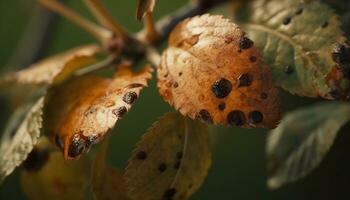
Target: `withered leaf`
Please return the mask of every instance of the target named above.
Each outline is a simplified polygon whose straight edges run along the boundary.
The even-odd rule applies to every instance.
[[[72,49],[62,53],[53,56],[43,60],[23,70],[6,75],[1,81],[4,82],[24,84],[35,84],[44,85],[59,84],[75,71],[93,63],[95,60],[94,56],[101,50],[97,45],[89,45]]]
[[[125,181],[120,171],[108,165],[106,160],[108,147],[108,137],[103,142],[95,159],[93,167],[92,176],[92,186],[94,194],[97,200],[108,200],[113,199],[122,200],[126,200],[128,199],[127,195],[127,191]]]
[[[147,13],[152,13],[154,9],[156,1],[157,0],[138,0],[137,10],[136,15],[137,20],[142,20]]]
[[[245,29],[263,52],[265,59],[271,69],[275,84],[279,86],[293,94],[310,97],[320,97],[328,99],[343,99],[349,97],[350,80],[350,50],[342,31],[340,27],[341,23],[339,17],[326,5],[318,1],[312,1],[303,4],[300,0],[257,0],[250,4],[251,15],[248,20],[242,22]]]
[[[128,112],[133,104],[137,99],[142,88],[147,86],[147,80],[151,78],[151,73],[152,69],[148,67],[137,73],[133,73],[128,66],[122,66],[117,71],[113,78],[106,78],[95,75],[88,75],[76,78],[56,87],[51,88],[46,99],[46,104],[44,112],[46,121],[44,125],[45,133],[53,139],[62,150],[66,159],[76,158],[82,153],[88,150],[91,145],[97,143],[109,130],[113,128],[116,122],[127,112]]]
[[[176,200],[189,198],[192,194],[198,190],[205,178],[211,163],[211,154],[209,148],[209,138],[207,126],[197,121],[193,121],[177,113],[169,113],[156,122],[148,132],[144,136],[132,155],[127,165],[125,176],[129,193],[131,199],[155,200],[170,199]]]
[[[163,52],[160,64],[158,68],[158,85],[159,91],[163,98],[183,114],[195,119],[215,124],[274,128],[280,117],[279,101],[276,88],[273,86],[271,76],[268,68],[265,64],[258,49],[254,47],[254,42],[248,38],[238,26],[221,16],[207,14],[182,21],[172,32],[169,41],[169,47]]]
[[[18,166],[26,159],[28,155],[32,150],[34,145],[36,144],[41,132],[40,130],[42,126],[42,110],[44,102],[44,98],[40,98],[30,109],[27,114],[23,115],[25,116],[23,120],[13,117],[14,121],[18,121],[19,125],[17,129],[13,130],[15,134],[5,134],[0,146],[0,183]],[[10,123],[9,126],[14,125]],[[21,114],[17,115],[21,117]],[[15,113],[16,115],[19,113]]]
[[[338,103],[326,103],[303,109],[294,111],[286,115],[279,126],[271,132],[268,138],[266,150],[268,165],[268,186],[273,189],[275,189],[285,184],[299,179],[307,175],[319,165],[331,147],[339,129],[347,122],[350,120],[350,104]]]
[[[43,165],[39,171],[29,171],[23,170],[21,177],[21,183],[22,189],[25,195],[31,200],[40,200],[44,199],[57,200],[85,200],[84,193],[90,182],[89,175],[91,170],[90,161],[88,157],[83,157],[77,161],[66,163],[59,152],[54,152],[49,155],[47,162]]]

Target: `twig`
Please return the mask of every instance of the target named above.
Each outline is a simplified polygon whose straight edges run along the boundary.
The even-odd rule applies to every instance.
[[[100,0],[83,0],[83,1],[87,7],[88,7],[91,12],[99,22],[99,23],[112,31],[118,35],[121,39],[126,40],[126,39],[128,36],[128,35],[121,25],[114,19],[113,19],[105,8],[101,3]]]
[[[106,43],[113,36],[112,32],[96,24],[89,21],[77,14],[73,11],[62,4],[55,0],[38,0],[38,2],[42,4],[44,6],[60,14],[84,29],[98,39],[103,43]]]

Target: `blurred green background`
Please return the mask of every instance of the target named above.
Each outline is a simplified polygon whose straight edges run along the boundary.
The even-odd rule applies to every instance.
[[[264,199],[268,200],[281,199],[299,200],[308,199],[350,199],[350,164],[348,160],[350,153],[350,136],[349,132],[350,126],[344,126],[337,138],[333,147],[319,167],[310,175],[300,181],[286,186],[276,191],[267,191],[266,184],[264,148],[267,131],[259,129],[248,129],[217,127],[212,127],[212,135],[213,165],[203,186],[191,199],[196,200],[205,200],[218,199],[222,200],[245,199]],[[141,136],[155,120],[172,109],[159,97],[153,80],[149,88],[145,89],[137,103],[131,111],[117,126],[113,132],[109,158],[111,164],[123,168],[126,164],[127,158]],[[32,1],[24,0],[7,1],[1,0],[0,5],[0,66],[5,66],[12,55],[31,14]],[[53,54],[76,46],[96,42],[89,34],[62,18],[58,18],[50,33],[43,56]],[[114,17],[131,32],[135,32],[141,28],[141,24],[135,20],[136,0],[121,1],[103,0],[104,4],[108,7]],[[0,187],[0,200],[26,199],[22,192],[18,183],[19,174],[17,169]],[[285,93],[281,92],[282,103],[284,112],[314,103],[316,100],[294,97]],[[184,5],[188,0],[158,0],[156,7],[156,19]],[[71,0],[66,3],[82,14],[91,18],[82,3],[76,0]],[[9,114],[7,106],[1,100],[0,126],[4,127]]]

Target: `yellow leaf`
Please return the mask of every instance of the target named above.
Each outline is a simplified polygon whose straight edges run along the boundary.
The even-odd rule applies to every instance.
[[[46,98],[46,104],[44,112],[46,121],[44,125],[45,133],[55,140],[58,145],[62,150],[66,159],[72,159],[77,157],[82,153],[88,150],[91,145],[96,143],[101,140],[108,131],[113,128],[115,124],[126,112],[130,110],[133,104],[137,99],[142,88],[147,86],[147,80],[151,78],[151,68],[147,67],[139,73],[133,73],[127,65],[119,68],[113,78],[106,78],[94,75],[88,75],[76,78],[56,87],[51,88]]]
[[[84,157],[78,161],[66,163],[59,152],[55,152],[51,153],[47,162],[39,171],[23,171],[21,175],[21,185],[24,192],[27,197],[31,200],[41,200],[45,199],[56,200],[84,200],[85,191],[89,183],[90,163],[88,158]]]
[[[131,157],[127,166],[125,175],[130,197],[136,200],[154,200],[171,199],[175,200],[182,199],[186,199],[199,189],[206,176],[211,163],[211,154],[209,148],[209,143],[208,130],[206,125],[199,122],[193,121],[176,113],[168,113],[156,123],[152,127],[144,136]]]
[[[101,49],[96,45],[89,45],[72,49],[63,53],[58,54],[43,60],[25,69],[8,75],[3,78],[2,83],[8,83],[33,84],[45,85],[58,84],[64,80],[77,70],[91,64],[95,61],[94,57]]]

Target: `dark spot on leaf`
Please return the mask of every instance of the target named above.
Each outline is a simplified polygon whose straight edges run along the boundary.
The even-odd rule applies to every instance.
[[[174,164],[174,168],[176,169],[180,169],[179,168],[181,164],[181,161],[180,160],[178,161]]]
[[[164,200],[168,200],[173,198],[177,191],[175,188],[171,188],[167,189],[164,193],[163,198]]]
[[[177,82],[176,81],[173,85],[174,88],[177,88],[179,86]]]
[[[282,25],[287,25],[291,22],[292,18],[289,16],[284,18],[282,23],[284,24]]]
[[[218,109],[222,111],[226,108],[226,104],[225,103],[221,103],[218,105]]]
[[[64,148],[64,143],[61,137],[57,134],[55,136],[55,142],[56,144],[60,149],[62,152]]]
[[[167,168],[167,167],[165,163],[161,163],[158,167],[159,172],[161,172],[161,173],[165,171]]]
[[[130,104],[134,103],[137,98],[137,94],[134,92],[127,92],[123,97],[123,101],[128,104]]]
[[[324,28],[328,27],[329,24],[327,20],[326,22],[323,23],[321,27]]]
[[[228,124],[233,125],[239,126],[243,126],[244,125],[246,120],[245,117],[244,113],[243,112],[238,110],[233,110],[235,111],[231,111],[227,116],[227,120]]]
[[[333,89],[329,92],[329,94],[332,98],[336,100],[337,99],[341,99],[342,96],[341,91],[338,91],[340,90],[335,88]]]
[[[68,150],[68,156],[72,158],[74,158],[78,156],[84,152],[87,144],[84,138],[79,135],[80,134],[75,134],[72,139]]]
[[[299,15],[303,13],[303,8],[304,10],[303,6],[300,6],[296,9],[295,14],[298,15]]]
[[[335,62],[342,65],[350,63],[350,53],[348,48],[344,45],[340,44],[336,44],[332,54],[332,57]]]
[[[287,65],[284,70],[284,72],[288,75],[292,74],[294,72],[294,68],[290,65]]]
[[[183,153],[181,152],[177,152],[176,157],[178,159],[182,159],[183,155]]]
[[[178,75],[181,76],[182,76],[183,73],[181,72],[180,71]]]
[[[240,49],[247,49],[251,48],[254,44],[254,42],[248,38],[246,37],[242,37],[239,42]]]
[[[250,59],[251,62],[253,63],[257,61],[257,57],[255,56],[251,56]]]
[[[42,149],[34,148],[23,163],[23,165],[24,169],[28,171],[35,172],[39,171],[46,163],[49,158],[49,153],[46,149]]]
[[[232,85],[230,81],[226,79],[222,78],[219,80],[215,81],[213,85],[212,86],[212,91],[217,98],[224,98],[228,96],[232,90]]]
[[[202,122],[213,123],[213,120],[210,114],[207,110],[203,109],[199,111],[196,116],[196,119],[202,121]]]
[[[119,118],[123,117],[126,112],[127,112],[127,108],[125,106],[121,106],[121,107],[114,109],[112,112],[115,116]]]
[[[248,119],[250,124],[255,124],[259,123],[263,121],[263,116],[261,112],[257,111],[253,111],[248,114]]]
[[[253,80],[252,76],[250,74],[246,73],[243,74],[238,77],[238,87],[241,87],[250,86]]]
[[[144,160],[148,157],[147,156],[146,152],[142,151],[141,151],[136,154],[136,158],[140,160]]]
[[[262,100],[267,99],[268,95],[267,93],[263,92],[264,93],[261,93],[260,97],[262,98],[260,99],[264,99]]]

